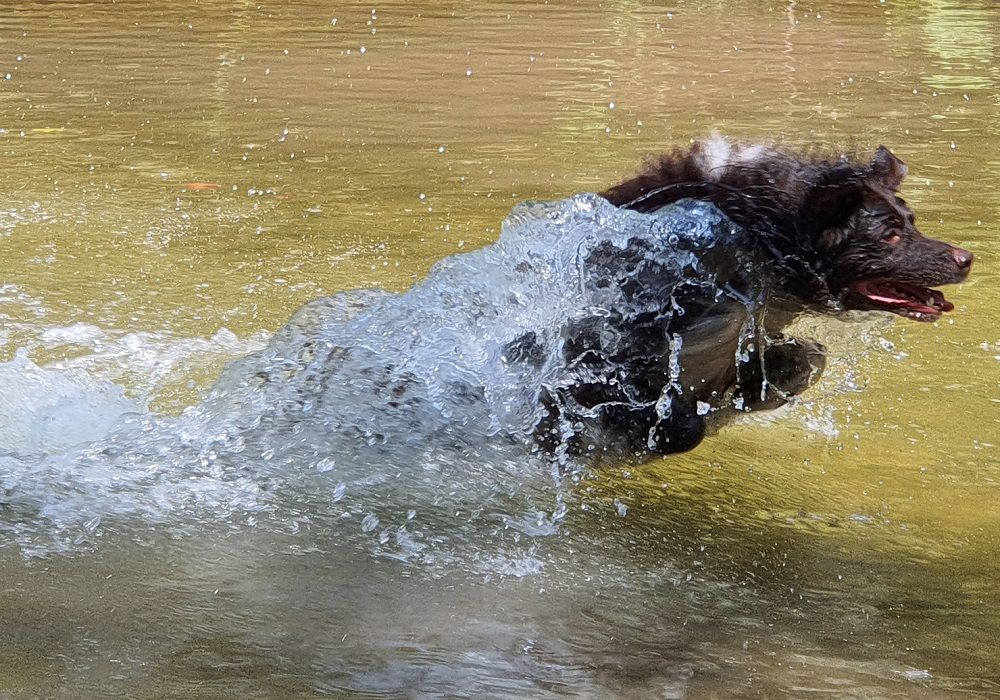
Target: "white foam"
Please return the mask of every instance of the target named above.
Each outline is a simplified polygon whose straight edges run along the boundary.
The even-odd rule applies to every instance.
[[[101,438],[127,413],[141,411],[144,407],[126,398],[122,388],[106,381],[95,380],[84,373],[61,372],[40,367],[27,358],[27,353],[22,350],[9,362],[0,365],[0,450],[24,454],[55,454]]]

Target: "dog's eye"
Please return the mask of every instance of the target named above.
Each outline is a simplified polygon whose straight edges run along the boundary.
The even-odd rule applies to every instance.
[[[883,242],[890,245],[896,245],[902,240],[902,236],[898,230],[890,230],[882,239]]]

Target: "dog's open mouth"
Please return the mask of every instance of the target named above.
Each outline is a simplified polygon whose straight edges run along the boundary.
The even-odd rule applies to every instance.
[[[955,305],[945,299],[944,295],[938,290],[890,280],[877,279],[860,281],[851,285],[848,290],[850,297],[848,303],[852,308],[886,310],[908,318],[920,321],[933,321],[938,319],[942,313],[952,311]]]

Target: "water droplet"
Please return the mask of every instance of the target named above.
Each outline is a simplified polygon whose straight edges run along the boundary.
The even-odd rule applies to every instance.
[[[472,69],[467,69],[466,71],[466,75],[470,77],[473,73]]]
[[[367,50],[365,46],[361,46],[359,50],[362,54],[366,53]]]
[[[335,459],[328,457],[322,459],[316,463],[315,467],[318,472],[323,473],[328,472],[334,469],[335,465]]]
[[[552,522],[560,520],[564,518],[568,511],[568,506],[561,499],[557,505],[556,509],[555,509],[552,514],[551,518]]]

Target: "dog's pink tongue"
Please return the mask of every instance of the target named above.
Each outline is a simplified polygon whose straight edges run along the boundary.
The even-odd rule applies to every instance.
[[[897,296],[884,293],[867,293],[866,296],[871,300],[885,305],[894,306],[903,306],[911,304],[910,300]]]
[[[864,296],[881,308],[903,314],[908,316],[907,312],[928,316],[938,317],[941,313],[950,311],[954,309],[954,305],[945,299],[944,295],[938,290],[899,283],[868,282],[860,284],[857,289]]]

